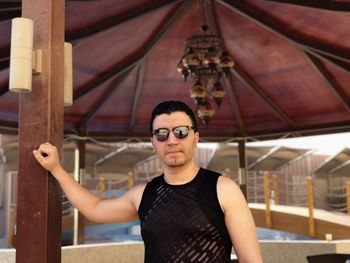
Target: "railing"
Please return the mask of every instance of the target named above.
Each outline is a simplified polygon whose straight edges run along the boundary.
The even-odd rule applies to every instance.
[[[323,194],[327,199],[331,197],[341,198],[341,201],[336,203],[328,202],[323,209],[327,210],[336,211],[346,212],[350,215],[350,181],[347,181],[344,186],[334,187],[326,189],[320,189],[318,185],[318,187],[314,187],[314,181],[311,176],[307,176],[304,182],[298,182],[294,184],[289,184],[297,188],[298,192],[293,189],[293,195],[299,197],[305,198],[305,203],[299,204],[294,204],[294,206],[304,206],[308,207],[309,221],[309,236],[315,236],[315,229],[314,212],[315,204],[314,200],[315,196],[315,192],[323,192]],[[278,192],[279,187],[277,186],[280,184],[277,179],[277,176],[273,176],[272,179],[273,190],[271,191],[271,178],[269,172],[265,171],[263,175],[264,200],[266,209],[265,210],[265,220],[267,228],[271,228],[272,224],[270,206],[271,200],[273,200],[275,204],[279,204],[279,197],[285,193],[281,192]],[[273,191],[274,195],[274,199],[271,198],[271,192]],[[340,192],[342,193],[334,193],[334,191]]]
[[[274,172],[269,172],[269,184],[270,198],[272,203],[276,204],[305,207],[308,207],[307,180],[308,176],[302,175],[290,175],[272,171]],[[350,198],[349,194],[350,190],[350,182],[344,182],[343,185],[337,186],[332,185],[326,186],[318,183],[318,180],[312,180],[313,190],[314,206],[317,208],[329,211],[342,212],[346,212],[350,213]],[[247,192],[248,202],[253,203],[265,203],[264,180],[263,172],[253,171],[248,171],[247,184]]]
[[[256,171],[248,171],[247,182],[247,186],[248,202],[255,203],[275,204],[309,207],[310,221],[310,235],[312,235],[313,222],[312,215],[312,211],[314,207],[331,211],[350,213],[350,180],[343,184],[345,185],[327,187],[321,184],[304,175],[295,175],[294,178],[290,175],[274,172],[268,173],[264,173]],[[122,179],[106,179],[102,177],[97,179],[90,179],[86,181],[87,188],[93,191],[101,198],[106,198],[106,192],[112,193],[112,197],[131,188],[135,184],[146,182],[162,173],[159,171],[155,173],[138,174],[138,178],[131,172]],[[62,216],[71,216],[73,208],[66,196],[62,196]],[[15,233],[16,204],[14,196],[11,199],[11,213],[10,232]],[[238,183],[238,175],[236,171],[226,170],[222,173]],[[267,226],[271,228],[271,213],[266,208],[266,218]],[[13,181],[15,183],[17,173],[11,173]],[[9,244],[12,244],[13,235],[9,237]],[[10,187],[13,188],[14,184]]]

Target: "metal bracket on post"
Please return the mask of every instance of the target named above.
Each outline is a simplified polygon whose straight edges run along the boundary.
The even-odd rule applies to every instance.
[[[37,50],[33,50],[32,61],[32,70],[33,74],[37,75],[38,74],[42,73],[42,50],[40,49],[35,49]]]
[[[238,171],[238,181],[239,185],[245,185],[246,183],[246,172],[245,168],[239,168]]]

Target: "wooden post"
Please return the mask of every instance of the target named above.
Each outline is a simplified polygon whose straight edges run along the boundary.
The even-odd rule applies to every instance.
[[[100,177],[98,185],[99,193],[99,198],[104,199],[105,197],[105,182],[104,177]]]
[[[275,205],[278,205],[279,203],[279,198],[278,187],[278,183],[277,176],[274,174],[272,177],[272,185],[274,193],[274,201]]]
[[[62,193],[58,182],[35,160],[32,151],[38,148],[41,143],[49,142],[55,145],[60,154],[63,140],[63,124],[64,106],[63,102],[64,66],[64,22],[65,0],[22,0],[22,16],[34,20],[34,39],[33,48],[42,50],[42,74],[34,75],[32,81],[32,92],[19,95],[20,99],[19,112],[19,142],[18,165],[18,199],[16,233],[16,263],[23,263],[44,262],[55,263],[61,262],[61,232],[62,210]]]
[[[8,246],[10,247],[14,247],[14,225],[15,221],[14,214],[14,210],[12,207],[10,210],[9,230],[8,241]]]
[[[263,175],[264,188],[265,202],[266,207],[265,212],[265,217],[266,227],[268,228],[272,228],[272,223],[270,205],[270,185],[269,172],[267,171],[265,171]]]
[[[231,178],[231,172],[229,168],[226,168],[224,171],[223,176],[230,178]]]
[[[346,182],[346,186],[347,202],[347,214],[350,214],[350,181],[348,181]]]
[[[245,139],[242,139],[238,141],[239,159],[238,179],[238,183],[242,192],[246,199],[247,201],[247,188],[246,183],[247,171],[245,145]]]
[[[134,180],[133,173],[132,172],[128,172],[128,189],[131,189],[134,185]]]
[[[315,230],[314,215],[313,211],[314,209],[313,190],[312,178],[309,175],[306,180],[307,180],[307,198],[308,202],[309,218],[309,235],[312,237],[316,236],[315,235]]]

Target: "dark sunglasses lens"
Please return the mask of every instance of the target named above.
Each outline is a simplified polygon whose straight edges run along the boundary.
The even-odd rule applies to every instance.
[[[157,140],[162,142],[167,140],[169,135],[169,131],[166,129],[160,129],[155,131],[155,135],[157,139]]]
[[[174,134],[176,137],[177,138],[182,139],[187,137],[189,130],[187,127],[178,127],[173,130]]]

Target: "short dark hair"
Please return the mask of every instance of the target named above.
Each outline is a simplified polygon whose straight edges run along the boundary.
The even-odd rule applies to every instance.
[[[197,132],[197,122],[194,114],[192,110],[188,105],[181,101],[165,101],[160,103],[156,106],[152,112],[150,123],[150,131],[152,135],[153,129],[153,122],[155,118],[159,115],[164,114],[170,114],[174,112],[184,112],[191,120],[194,131]]]

